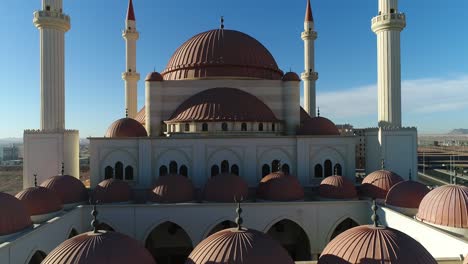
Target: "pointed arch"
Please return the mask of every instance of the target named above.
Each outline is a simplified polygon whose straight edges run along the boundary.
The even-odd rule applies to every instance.
[[[317,178],[323,178],[323,168],[321,164],[316,164],[314,170],[314,177]]]
[[[225,160],[224,159],[221,163],[221,173],[229,173],[229,161]]]
[[[271,168],[272,172],[275,172],[280,171],[281,168],[279,168],[280,162],[279,160],[273,160],[271,164]]]
[[[171,161],[169,164],[169,173],[172,174],[177,174],[178,169],[178,165],[176,161]]]
[[[114,170],[111,166],[107,166],[105,169],[105,179],[112,179],[114,176]]]
[[[183,176],[188,177],[188,170],[187,166],[183,165],[182,165],[179,170],[179,174]]]
[[[269,173],[270,175],[270,166],[268,164],[264,164],[262,167],[262,178],[268,175]]]
[[[213,165],[211,168],[211,177],[214,177],[218,175],[219,173],[219,167],[217,165]]]
[[[329,233],[328,238],[328,242],[332,240],[337,236],[345,231],[354,227],[359,226],[359,224],[354,220],[350,217],[348,217],[344,219],[340,219],[337,224],[336,223],[333,229],[332,227],[332,232]]]
[[[150,252],[157,263],[184,263],[190,253],[193,249],[192,241],[186,231],[180,226],[175,223],[167,221],[160,224],[153,229],[145,239],[145,245],[148,251]]]
[[[78,235],[78,231],[77,233],[76,229],[72,228],[70,232],[69,233],[68,237],[66,238],[68,239],[72,238]]]
[[[125,180],[129,181],[133,181],[134,179],[134,170],[132,166],[126,166],[125,171]]]
[[[164,165],[160,167],[159,170],[159,177],[164,176],[166,176],[168,174],[168,170],[166,166]]]
[[[332,164],[331,160],[327,159],[324,163],[324,177],[327,177],[333,175]]]
[[[32,255],[28,263],[29,264],[39,264],[46,258],[47,254],[44,252],[40,250],[36,250]]]
[[[334,174],[342,176],[342,167],[338,162],[334,167]]]
[[[123,163],[119,161],[117,163],[116,161],[115,168],[115,179],[122,180],[123,180],[123,173],[124,175],[123,167]]]
[[[207,237],[222,230],[235,227],[237,226],[237,224],[230,220],[224,220],[216,225],[207,233],[206,237]]]
[[[290,173],[290,168],[288,164],[283,164],[282,166],[282,170],[285,174],[289,175]]]
[[[310,242],[307,234],[302,227],[295,222],[288,219],[284,219],[277,222],[268,229],[267,234],[279,242],[287,251],[291,257],[295,261],[309,261],[311,258],[310,246]]]
[[[239,169],[238,165],[235,164],[231,166],[231,173],[235,175],[239,176]]]

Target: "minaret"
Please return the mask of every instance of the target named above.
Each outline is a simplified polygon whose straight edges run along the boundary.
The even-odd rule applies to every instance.
[[[317,38],[317,33],[314,29],[314,21],[311,7],[310,0],[307,0],[306,14],[305,18],[304,27],[304,32],[302,32],[301,37],[304,42],[304,48],[305,70],[301,77],[304,83],[304,109],[311,117],[315,117],[316,115],[315,111],[316,107],[316,82],[318,79],[318,74],[315,70],[314,42]]]
[[[378,82],[378,116],[379,126],[388,127],[401,127],[401,72],[400,33],[406,26],[406,21],[405,14],[398,12],[398,0],[379,0],[379,15],[372,19],[372,30],[377,34]]]
[[[123,38],[125,39],[126,45],[126,71],[122,74],[122,78],[125,82],[125,107],[128,111],[128,116],[131,118],[135,118],[137,111],[137,84],[140,78],[140,74],[137,72],[136,63],[136,42],[139,38],[139,33],[136,28],[136,24],[134,11],[133,4],[132,0],[129,0],[129,3],[126,21],[126,26],[122,33]]]
[[[35,12],[33,22],[40,32],[40,94],[41,98],[40,111],[40,129],[46,131],[57,131],[64,130],[65,126],[65,79],[64,75],[65,69],[64,65],[65,59],[64,53],[65,47],[65,34],[70,28],[70,17],[62,12],[62,0],[42,0],[42,10]]]

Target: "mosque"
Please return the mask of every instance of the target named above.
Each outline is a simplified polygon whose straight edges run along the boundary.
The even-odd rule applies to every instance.
[[[79,179],[79,131],[65,129],[65,48],[65,33],[71,28],[70,17],[64,13],[62,0],[42,0],[42,9],[34,13],[33,22],[40,32],[41,128],[36,130],[24,130],[24,190],[14,196],[0,193],[0,263],[187,263],[191,264],[240,263],[468,263],[468,187],[448,184],[431,190],[417,181],[417,128],[402,126],[401,97],[400,32],[406,27],[406,15],[398,10],[398,0],[379,0],[378,15],[371,20],[372,31],[377,35],[378,59],[378,121],[376,127],[364,129],[361,135],[341,134],[334,123],[321,115],[316,106],[316,82],[319,77],[314,64],[315,42],[318,38],[310,1],[307,0],[304,28],[301,37],[304,42],[304,73],[283,72],[268,49],[252,36],[222,26],[195,35],[177,48],[163,71],[149,73],[145,79],[145,103],[142,109],[137,108],[137,89],[140,78],[136,59],[138,32],[134,7],[130,0],[122,34],[126,44],[126,68],[121,77],[125,84],[125,117],[112,123],[102,137],[90,138],[90,188],[86,188]],[[367,176],[359,183],[356,177],[356,149],[365,142],[365,169]],[[304,107],[300,106],[301,82],[304,89]]]

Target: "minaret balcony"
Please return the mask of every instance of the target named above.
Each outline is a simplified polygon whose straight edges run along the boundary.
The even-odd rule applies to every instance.
[[[301,37],[304,40],[308,40],[313,39],[313,40],[317,39],[318,35],[316,31],[310,30],[308,31],[306,31],[302,32]]]
[[[372,19],[372,29],[375,33],[376,32],[387,29],[396,29],[401,31],[402,29],[406,27],[406,17],[404,13],[392,13],[390,14],[384,14],[377,16]]]
[[[33,20],[34,25],[38,28],[54,28],[67,32],[70,28],[70,17],[67,15],[61,12],[55,11],[35,11],[33,17],[34,15]]]
[[[318,80],[319,76],[320,75],[316,72],[303,72],[301,75],[301,79],[304,81],[309,81],[313,80],[314,81]]]
[[[122,31],[122,36],[127,39],[134,40],[138,40],[139,36],[139,32],[134,28],[130,29],[126,29]]]
[[[136,81],[140,80],[140,74],[137,72],[125,72],[123,73],[122,74],[122,79],[125,80],[138,80]]]

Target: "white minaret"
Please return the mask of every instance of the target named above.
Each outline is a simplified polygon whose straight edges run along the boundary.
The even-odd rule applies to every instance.
[[[70,17],[62,13],[62,0],[42,0],[42,10],[34,13],[34,18],[33,22],[40,32],[40,90],[41,97],[40,114],[40,130],[51,131],[63,130],[65,127],[65,95],[64,91],[65,83],[64,73],[65,69],[64,64],[65,60],[64,51],[64,45],[65,34],[70,28]]]
[[[126,44],[126,72],[122,73],[122,78],[125,82],[125,107],[128,112],[128,117],[135,118],[137,111],[137,84],[140,79],[140,75],[137,71],[136,64],[136,42],[139,38],[139,33],[136,28],[136,24],[134,12],[133,4],[132,0],[129,0],[129,3],[126,21],[126,28],[123,30],[122,35],[125,40]]]
[[[314,21],[311,8],[310,0],[307,0],[307,4],[305,20],[304,25],[304,32],[302,32],[301,37],[304,42],[304,48],[305,70],[301,77],[304,83],[304,108],[307,113],[312,117],[316,117],[316,82],[318,79],[318,74],[315,70],[315,65],[314,44],[317,37],[317,33],[314,29]]]
[[[33,23],[39,29],[40,41],[40,130],[24,130],[24,147],[23,182],[23,188],[34,186],[33,174],[37,174],[38,183],[42,182],[49,177],[60,174],[63,162],[66,174],[79,177],[79,132],[75,130],[65,130],[65,34],[70,28],[70,17],[62,12],[62,0],[42,0],[42,6],[41,10],[34,12]]]
[[[379,0],[379,15],[372,19],[372,30],[377,34],[378,66],[378,116],[379,126],[390,127],[401,127],[401,65],[400,42],[400,33],[406,26],[406,19],[404,14],[398,12],[398,0]]]

